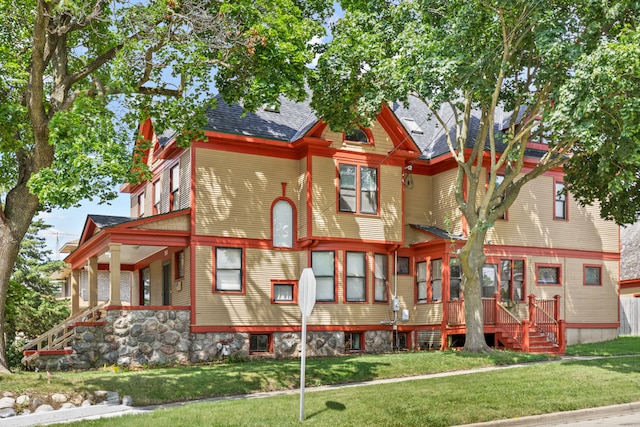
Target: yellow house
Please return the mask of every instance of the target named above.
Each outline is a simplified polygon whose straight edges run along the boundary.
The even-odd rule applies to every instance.
[[[338,134],[316,118],[309,105],[282,100],[281,104],[242,116],[242,108],[219,101],[218,109],[209,112],[204,141],[196,141],[188,148],[179,148],[171,132],[156,136],[151,120],[141,125],[140,132],[153,146],[143,154],[154,178],[139,185],[127,185],[121,190],[131,195],[131,217],[88,216],[77,248],[65,260],[71,267],[72,315],[68,328],[84,346],[66,350],[73,366],[211,360],[233,354],[296,358],[300,350],[301,315],[298,305],[298,281],[304,268],[312,267],[317,283],[315,308],[307,320],[309,355],[437,349],[461,346],[464,341],[464,299],[455,252],[465,241],[466,226],[453,197],[456,167],[435,125],[425,119],[424,106],[385,105],[373,125]],[[482,289],[486,335],[489,345],[529,351],[563,352],[566,344],[614,339],[619,323],[618,280],[620,259],[618,226],[600,219],[597,207],[582,207],[559,192],[564,186],[562,170],[554,170],[525,185],[516,202],[488,233]],[[530,144],[531,163],[546,148],[541,144]],[[82,302],[101,318],[88,317]],[[81,337],[90,330],[91,340]]]

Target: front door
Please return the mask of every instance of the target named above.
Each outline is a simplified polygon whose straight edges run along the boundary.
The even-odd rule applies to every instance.
[[[169,261],[163,263],[162,274],[162,300],[163,300],[162,304],[165,306],[170,306],[171,275],[171,265]]]

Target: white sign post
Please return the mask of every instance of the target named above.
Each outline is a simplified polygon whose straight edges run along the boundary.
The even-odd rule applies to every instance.
[[[300,421],[304,421],[304,398],[305,376],[306,352],[306,319],[311,313],[315,304],[316,296],[316,280],[311,268],[304,268],[298,284],[298,304],[300,308],[302,316],[301,345],[302,351],[301,355],[300,394]]]

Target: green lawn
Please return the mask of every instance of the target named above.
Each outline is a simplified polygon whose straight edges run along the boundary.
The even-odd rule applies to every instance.
[[[445,426],[635,401],[640,400],[640,355],[602,359],[531,364],[525,367],[380,385],[306,392],[305,424],[322,425],[396,425]],[[299,361],[265,361],[118,372],[103,370],[79,373],[58,373],[49,382],[42,373],[21,373],[0,377],[2,391],[34,392],[114,390],[132,396],[135,405],[141,405],[274,390],[296,389],[299,385]],[[495,352],[490,355],[471,355],[450,351],[307,359],[306,386],[354,382],[375,379],[401,377],[544,360],[550,357],[506,352]],[[112,426],[126,425],[147,426],[253,425],[278,426],[299,424],[299,392],[293,394],[259,399],[231,400],[190,405],[139,416],[83,422],[83,425]],[[634,337],[588,346],[570,347],[566,353],[573,355],[622,355],[640,353],[640,337]]]

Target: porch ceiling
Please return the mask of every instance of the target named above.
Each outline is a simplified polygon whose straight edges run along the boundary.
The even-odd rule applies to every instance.
[[[135,245],[128,245],[122,244],[120,254],[121,264],[133,265],[167,248],[167,246],[157,246]],[[98,264],[108,264],[110,261],[110,254],[107,250],[98,256]]]

